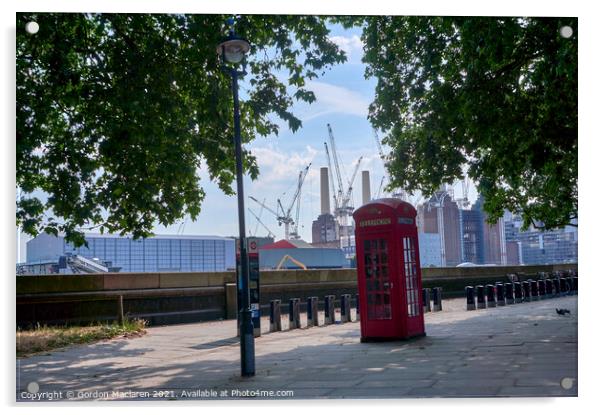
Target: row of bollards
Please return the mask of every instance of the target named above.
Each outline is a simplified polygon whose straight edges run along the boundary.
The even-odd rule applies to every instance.
[[[270,300],[270,332],[282,331],[281,314],[281,299]],[[307,297],[307,327],[320,327],[318,307],[319,301],[318,297]],[[300,311],[300,298],[291,298],[289,301],[289,330],[301,328]],[[335,313],[335,295],[326,295],[324,298],[324,325],[336,324]],[[343,294],[340,298],[341,323],[351,322],[351,294]],[[356,293],[356,321],[360,320],[359,309],[359,297]]]
[[[442,291],[443,291],[442,287],[434,287],[432,290],[432,308],[431,305],[431,289],[427,288],[423,288],[422,291],[423,313],[426,313],[432,311],[436,312],[438,311],[442,311]]]
[[[516,281],[504,283],[498,282],[494,284],[471,286],[465,286],[467,310],[483,309],[525,302],[535,301],[548,298],[577,294],[577,285],[578,279],[576,275],[570,275],[566,277],[560,277],[557,273],[554,277],[535,280],[531,279],[524,281]]]

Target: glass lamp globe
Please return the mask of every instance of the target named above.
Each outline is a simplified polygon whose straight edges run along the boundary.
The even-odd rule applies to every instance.
[[[245,55],[250,49],[250,43],[244,39],[233,36],[229,36],[227,39],[218,45],[217,50],[218,54],[227,62],[235,64],[241,62]]]

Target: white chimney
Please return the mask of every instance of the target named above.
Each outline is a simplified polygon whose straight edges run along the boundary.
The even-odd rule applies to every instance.
[[[367,171],[362,171],[362,204],[366,204],[370,202],[371,198],[370,180],[369,171],[365,170]]]
[[[320,170],[320,187],[321,209],[321,214],[330,214],[330,204],[329,185],[328,168],[323,166]]]

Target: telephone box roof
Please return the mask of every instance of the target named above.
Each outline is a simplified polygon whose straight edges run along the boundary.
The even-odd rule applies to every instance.
[[[384,198],[380,199],[373,200],[368,203],[363,205],[354,211],[353,216],[355,219],[358,216],[371,213],[375,209],[383,208],[392,210],[397,212],[403,216],[408,217],[415,217],[417,213],[416,209],[409,203],[397,198]]]

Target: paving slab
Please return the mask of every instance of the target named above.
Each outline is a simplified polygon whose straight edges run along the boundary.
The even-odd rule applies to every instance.
[[[267,333],[268,319],[262,319],[262,336],[255,339],[256,375],[251,378],[240,378],[240,351],[236,333],[236,322],[231,320],[148,328],[146,335],[138,338],[118,339],[80,346],[17,360],[17,401],[26,402],[36,399],[81,400],[296,399],[471,397],[500,396],[577,396],[577,296],[569,296],[533,302],[466,312],[463,300],[446,300],[443,311],[427,313],[425,317],[427,337],[405,342],[361,343],[359,322]],[[571,315],[559,316],[554,308],[570,308]],[[283,327],[288,328],[287,316],[283,316]]]

